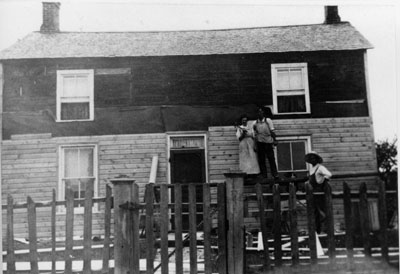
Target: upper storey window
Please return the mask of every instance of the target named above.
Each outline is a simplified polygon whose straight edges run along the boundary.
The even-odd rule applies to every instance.
[[[90,121],[94,119],[94,74],[93,70],[59,70],[57,73],[57,121]]]
[[[299,114],[310,113],[310,105],[308,81],[307,63],[288,63],[286,64],[272,64],[271,66],[273,99],[273,108],[275,114]]]

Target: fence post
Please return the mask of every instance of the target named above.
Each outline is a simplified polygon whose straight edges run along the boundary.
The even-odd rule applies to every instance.
[[[114,197],[114,240],[115,238],[114,247],[114,255],[115,265],[114,274],[123,274],[132,273],[131,270],[133,267],[133,254],[134,244],[132,240],[133,236],[132,230],[133,228],[133,221],[131,217],[131,213],[129,209],[129,205],[135,205],[135,199],[133,198],[138,196],[138,192],[137,185],[134,185],[134,179],[130,178],[119,178],[110,180],[113,185]]]
[[[366,256],[371,257],[370,233],[369,214],[368,208],[367,187],[365,181],[360,186],[359,195],[360,199],[359,206],[360,218],[361,232],[363,241],[364,251]]]
[[[243,199],[244,173],[240,172],[233,172],[231,173],[225,173],[226,181],[226,195],[227,211],[228,231],[227,236],[228,250],[227,254],[228,266],[228,274],[240,274],[244,273],[244,222]]]

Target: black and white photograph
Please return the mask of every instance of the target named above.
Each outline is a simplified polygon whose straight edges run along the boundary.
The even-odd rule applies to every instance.
[[[0,0],[0,200],[2,205],[0,266],[3,274],[176,274],[399,274],[399,244],[397,143],[400,67],[400,5],[394,1],[367,1],[177,0]]]

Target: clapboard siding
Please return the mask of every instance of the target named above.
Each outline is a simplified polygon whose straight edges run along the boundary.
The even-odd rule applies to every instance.
[[[51,138],[47,135],[41,134],[36,136],[26,135],[16,135],[10,140],[2,141],[2,165],[3,201],[6,201],[7,194],[11,194],[16,202],[26,202],[27,195],[31,196],[34,201],[50,201],[52,197],[52,190],[57,189],[58,179],[58,148],[62,145],[85,144],[93,144],[98,146],[98,181],[99,189],[98,196],[105,197],[105,187],[110,179],[120,176],[125,176],[134,178],[136,182],[142,185],[148,182],[153,156],[158,156],[157,183],[167,183],[166,134],[113,135],[109,136],[65,137]],[[37,222],[42,223],[38,228],[38,237],[50,237],[50,208],[37,208]],[[27,211],[18,209],[15,213],[15,237],[27,237]],[[93,235],[101,235],[104,227],[102,204],[93,215]],[[65,231],[65,215],[58,213],[57,218],[57,237],[63,236]],[[76,214],[74,229],[75,235],[83,235],[83,214]],[[5,212],[3,212],[3,234],[6,228]],[[144,193],[144,187],[140,187],[140,192]]]
[[[311,140],[311,148],[319,153],[323,157],[325,166],[334,174],[356,172],[368,172],[377,170],[376,157],[374,143],[374,137],[372,133],[372,122],[370,118],[366,117],[359,118],[311,119],[285,120],[273,120],[277,135],[286,137],[295,136],[309,136]],[[223,174],[232,170],[237,170],[239,161],[238,148],[238,142],[235,135],[235,129],[232,125],[228,127],[213,127],[209,129],[209,168],[210,182],[224,180]],[[247,230],[259,229],[258,208],[256,199],[249,198],[246,202],[247,211],[245,221]],[[344,218],[343,205],[341,200],[334,200],[335,227],[344,226]],[[370,189],[375,189],[375,179],[367,178],[353,179],[346,180],[351,188],[357,190],[361,182],[367,182]],[[307,227],[307,221],[305,215],[306,209],[300,204],[298,204],[298,224],[301,229]],[[334,191],[341,190],[343,179],[341,180],[332,180],[331,183]],[[253,187],[248,186],[246,191],[251,193]]]

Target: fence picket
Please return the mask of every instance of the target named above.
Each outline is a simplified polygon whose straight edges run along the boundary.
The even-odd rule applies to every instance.
[[[92,209],[93,203],[92,199],[93,199],[93,182],[86,182],[85,194],[84,209],[84,229],[83,238],[84,244],[83,242],[84,247],[83,254],[83,274],[91,274],[91,257],[92,237]]]
[[[175,262],[176,274],[183,274],[183,253],[182,230],[182,188],[181,184],[175,184],[174,187],[175,209],[175,247],[176,251],[175,256]]]
[[[218,274],[227,274],[227,237],[226,230],[227,232],[226,221],[226,186],[224,183],[220,183],[217,187],[218,212]]]
[[[279,184],[274,184],[273,189],[273,199],[274,219],[273,224],[274,230],[273,228],[274,238],[274,265],[278,267],[282,265],[282,250],[281,229],[281,202]]]
[[[15,261],[15,257],[14,238],[14,216],[13,207],[14,201],[11,195],[8,195],[7,200],[7,273],[13,274],[16,272]]]
[[[39,274],[38,265],[37,242],[37,234],[36,213],[36,209],[35,204],[31,197],[29,195],[27,198],[27,203],[28,225],[29,244],[30,258],[30,269],[31,273],[35,274]]]
[[[211,201],[210,186],[207,182],[203,186],[203,218],[204,224],[203,222],[204,240],[204,270],[205,274],[212,274],[211,253],[211,240],[210,242],[211,234],[211,218],[212,218],[210,209]]]
[[[108,274],[109,272],[110,247],[111,224],[111,217],[112,195],[112,191],[111,187],[107,183],[106,188],[105,206],[104,211],[104,245],[103,254],[102,273],[104,274]]]
[[[329,183],[326,183],[324,187],[325,198],[326,218],[327,230],[328,248],[329,260],[331,265],[330,266],[332,269],[336,264],[336,258],[335,245],[334,224],[334,220],[332,204],[332,192],[331,187]]]
[[[385,193],[386,191],[385,182],[380,180],[379,184],[378,205],[379,214],[380,234],[380,240],[382,256],[385,260],[387,262],[389,262],[388,245],[387,223],[387,214],[386,197]]]
[[[263,263],[264,269],[269,269],[270,267],[270,261],[269,252],[267,224],[267,220],[265,214],[265,204],[263,194],[262,186],[259,182],[256,185],[256,192],[258,204],[260,221],[262,237],[264,249],[263,250],[263,259],[264,257]]]
[[[130,210],[130,214],[132,219],[132,268],[132,274],[140,274],[140,244],[139,240],[140,234],[139,232],[140,228],[140,220],[139,209],[137,206],[139,203],[139,187],[137,183],[135,183],[137,182],[133,183],[132,202],[134,207],[137,207],[132,210]]]
[[[313,265],[317,263],[316,237],[315,218],[315,214],[314,210],[315,210],[313,194],[313,189],[310,183],[306,181],[305,186],[306,190],[307,212],[308,230],[309,238],[310,260]]]
[[[146,211],[146,226],[145,231],[147,248],[146,249],[146,274],[153,274],[154,270],[154,230],[153,232],[154,226],[154,216],[153,218],[154,210],[153,206],[154,200],[154,183],[150,183],[146,185],[145,195]]]
[[[347,262],[347,266],[350,270],[353,266],[353,260],[354,254],[353,245],[354,245],[353,241],[354,231],[353,216],[351,198],[350,188],[346,182],[343,182],[343,196],[345,221],[346,237]]]
[[[196,206],[196,188],[195,184],[189,184],[189,245],[190,249],[189,253],[190,261],[190,273],[192,274],[196,274],[197,272],[197,239],[196,232],[197,234]]]
[[[161,239],[161,273],[163,274],[167,274],[169,273],[168,266],[169,259],[168,252],[168,224],[169,220],[168,207],[168,201],[169,197],[168,192],[168,185],[166,184],[161,184],[160,187],[160,194],[161,198],[160,203],[160,217]]]
[[[52,274],[55,274],[56,272],[56,193],[55,189],[53,189],[52,194],[51,213],[51,246],[52,252],[51,250],[52,269]]]
[[[360,224],[363,241],[364,251],[366,255],[366,256],[370,257],[371,256],[371,252],[370,237],[369,238],[370,231],[369,220],[368,213],[369,215],[368,208],[367,188],[365,182],[363,182],[360,186],[359,194],[360,198],[359,206],[360,218]]]
[[[65,228],[66,226],[65,239],[65,273],[68,274],[72,274],[72,263],[73,241],[73,234],[74,212],[74,193],[73,191],[70,183],[66,182],[65,195],[66,193],[66,223]]]
[[[298,233],[297,220],[297,211],[296,204],[297,206],[296,195],[296,189],[293,183],[290,183],[289,188],[289,213],[290,227],[291,243],[292,261],[292,265],[294,265],[295,266],[299,264]]]

